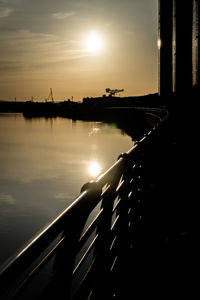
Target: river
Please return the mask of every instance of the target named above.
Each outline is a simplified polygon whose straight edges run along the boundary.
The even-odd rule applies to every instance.
[[[0,246],[0,265],[4,263],[29,241],[29,240],[75,199],[78,195],[83,184],[94,178],[103,172],[115,162],[120,153],[125,152],[133,146],[133,142],[131,138],[116,127],[116,124],[107,124],[100,122],[93,122],[75,121],[65,118],[40,118],[28,119],[24,118],[22,114],[0,114]]]

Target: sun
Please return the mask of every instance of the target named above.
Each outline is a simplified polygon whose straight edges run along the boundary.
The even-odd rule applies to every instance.
[[[91,31],[88,36],[86,40],[86,47],[87,51],[92,52],[97,52],[101,50],[102,46],[102,40],[98,33],[95,31]]]

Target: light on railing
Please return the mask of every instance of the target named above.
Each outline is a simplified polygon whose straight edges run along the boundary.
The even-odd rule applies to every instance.
[[[162,43],[161,39],[159,39],[157,41],[157,45],[159,51],[161,49]]]

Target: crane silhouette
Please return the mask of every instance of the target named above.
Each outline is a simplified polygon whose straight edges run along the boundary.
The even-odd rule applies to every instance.
[[[114,96],[116,94],[124,91],[124,89],[113,89],[107,88],[105,89],[106,93],[109,93],[109,96]]]

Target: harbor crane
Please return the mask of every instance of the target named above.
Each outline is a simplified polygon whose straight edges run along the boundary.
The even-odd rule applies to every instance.
[[[47,99],[45,99],[45,100],[47,103],[50,99],[53,104],[54,102],[54,100],[52,88],[50,88],[50,93]]]
[[[114,96],[116,94],[124,91],[124,89],[113,89],[107,88],[105,89],[106,93],[109,93],[109,96]]]

